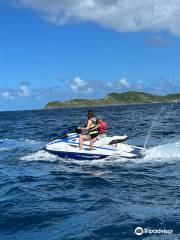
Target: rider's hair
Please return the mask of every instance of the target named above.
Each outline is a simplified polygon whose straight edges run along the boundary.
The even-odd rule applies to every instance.
[[[94,116],[94,114],[92,110],[89,110],[88,113],[88,119],[95,117]]]

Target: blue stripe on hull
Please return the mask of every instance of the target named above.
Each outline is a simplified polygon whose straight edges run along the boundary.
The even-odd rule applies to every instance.
[[[131,151],[131,153],[136,155],[136,157],[138,157],[142,156],[142,149],[136,148],[135,147],[133,151]]]
[[[81,153],[70,152],[56,151],[44,149],[48,152],[56,155],[62,158],[66,158],[78,160],[94,160],[103,159],[108,157],[108,155],[103,155],[95,154],[91,155],[93,154]]]

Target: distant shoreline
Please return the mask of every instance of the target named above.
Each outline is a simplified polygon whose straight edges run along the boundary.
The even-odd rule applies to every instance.
[[[122,104],[124,103],[120,104],[122,103],[117,104],[101,105],[90,105],[74,106],[68,106],[52,107],[47,107],[46,109],[46,107],[41,110],[45,109],[43,110],[54,109],[61,109],[76,108],[80,108],[93,107],[91,108],[96,107],[104,107],[108,106],[106,107],[111,106],[126,106],[139,105],[143,105],[158,104],[163,104],[174,103],[174,101],[168,101],[166,102],[151,102],[147,103],[149,102],[145,103],[126,103]]]
[[[131,105],[152,104],[160,104],[167,103],[180,102],[180,93],[174,94],[169,94],[165,96],[161,96],[153,95],[148,93],[140,92],[134,92],[130,91],[132,92],[118,93],[112,93],[108,94],[105,98],[92,100],[88,99],[74,99],[67,101],[62,102],[60,101],[50,102],[43,108],[48,109],[52,109],[71,108],[92,107],[115,106]]]

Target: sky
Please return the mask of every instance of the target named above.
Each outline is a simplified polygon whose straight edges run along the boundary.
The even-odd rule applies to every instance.
[[[0,0],[0,111],[35,109],[41,109],[50,101],[62,101],[74,98],[101,98],[112,92],[141,91],[161,95],[180,92],[180,14],[180,0],[93,0]]]

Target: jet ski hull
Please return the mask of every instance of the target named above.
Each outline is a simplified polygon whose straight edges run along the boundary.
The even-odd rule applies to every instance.
[[[94,149],[90,151],[89,144],[90,143],[84,143],[84,147],[83,150],[79,150],[79,141],[78,134],[74,133],[71,133],[65,137],[57,139],[53,141],[46,145],[43,149],[44,150],[50,153],[58,156],[62,158],[72,159],[79,160],[95,160],[104,159],[109,157],[114,158],[137,158],[141,156],[142,154],[142,148],[134,146],[129,145],[125,143],[122,143],[123,139],[126,140],[128,136],[122,136],[106,137],[97,141],[94,145]],[[115,144],[113,143],[118,142]]]
[[[73,152],[57,151],[45,149],[48,152],[55,155],[60,157],[61,158],[69,159],[80,160],[95,160],[104,159],[110,156],[106,155],[96,154],[83,153]]]

